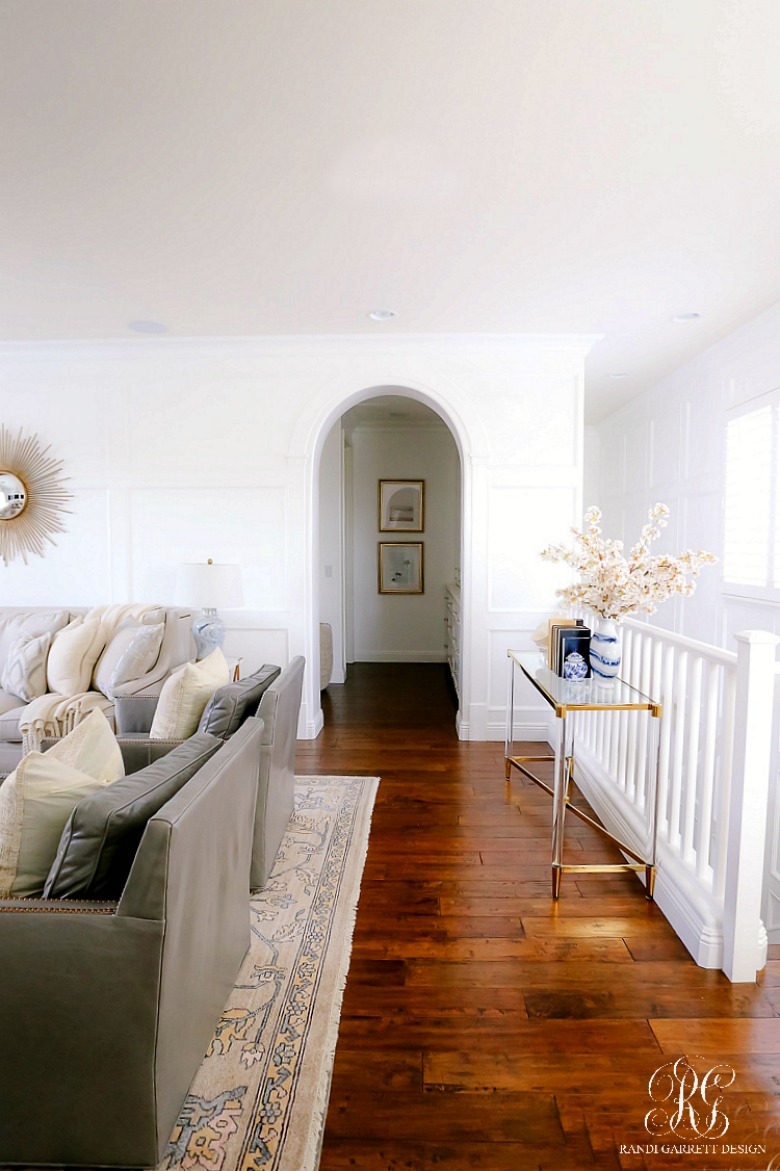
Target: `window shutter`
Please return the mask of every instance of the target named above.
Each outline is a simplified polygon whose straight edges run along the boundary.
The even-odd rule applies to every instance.
[[[780,408],[780,391],[774,391],[731,413],[727,420],[726,435],[726,480],[724,558],[724,582],[756,587],[777,588],[780,584],[780,464],[778,457],[778,412]]]

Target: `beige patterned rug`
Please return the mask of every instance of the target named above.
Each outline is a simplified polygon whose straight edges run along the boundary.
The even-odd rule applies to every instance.
[[[349,964],[353,927],[378,779],[357,777],[296,777],[296,807],[269,883],[263,893],[251,899],[252,943],[201,1069],[194,1080],[159,1171],[314,1171],[319,1161],[343,989]]]

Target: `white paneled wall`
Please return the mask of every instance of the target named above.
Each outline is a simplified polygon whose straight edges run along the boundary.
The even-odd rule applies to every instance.
[[[722,557],[725,478],[725,431],[727,410],[780,386],[780,304],[733,333],[588,432],[587,441],[592,458],[587,459],[586,502],[599,504],[605,513],[605,532],[634,543],[648,506],[660,500],[672,508],[672,521],[657,551],[702,547]],[[780,633],[780,598],[757,601],[723,589],[720,566],[703,570],[695,596],[664,604],[651,621],[685,636],[735,650],[734,634],[744,629],[757,629]],[[780,754],[776,731],[770,781],[770,817],[763,912],[772,941],[780,939]]]
[[[346,409],[391,385],[434,408],[446,420],[459,451],[463,489],[463,691],[459,734],[477,739],[503,736],[506,647],[526,645],[529,633],[554,602],[537,552],[543,542],[562,539],[579,512],[582,436],[582,364],[590,339],[566,338],[385,336],[380,338],[144,339],[113,343],[0,346],[0,417],[8,427],[36,432],[65,463],[75,497],[67,531],[45,558],[3,570],[1,598],[5,604],[66,602],[82,604],[144,599],[171,602],[177,562],[210,557],[242,564],[246,608],[226,616],[229,653],[244,655],[243,671],[302,652],[309,662],[300,732],[311,737],[321,727],[318,657],[320,579],[318,461],[326,436]],[[527,732],[539,735],[539,716],[529,714]]]
[[[340,421],[335,424],[326,438],[322,450],[317,489],[319,520],[318,552],[320,620],[331,626],[333,643],[333,665],[331,683],[344,683],[346,674],[345,617],[347,579],[345,573],[347,522],[345,511],[345,479],[346,467],[342,426]]]
[[[660,500],[672,508],[671,524],[656,546],[658,552],[703,547],[721,556],[723,541],[723,507],[726,410],[780,385],[780,306],[776,306],[728,337],[589,430],[585,502],[598,504],[605,513],[604,531],[634,543],[649,506]],[[743,610],[742,599],[722,592],[720,568],[703,572],[694,598],[665,604],[652,621],[693,638],[729,645],[735,629],[732,613]],[[753,622],[772,630],[774,606],[753,611]]]

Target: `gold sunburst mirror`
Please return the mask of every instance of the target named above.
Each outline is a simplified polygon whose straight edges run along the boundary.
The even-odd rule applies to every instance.
[[[64,488],[63,461],[51,458],[48,447],[43,449],[36,435],[24,436],[22,431],[14,438],[4,425],[0,425],[0,556],[6,565],[18,556],[27,564],[27,554],[45,555],[46,543],[56,544],[52,534],[65,532],[61,514],[71,511],[64,506],[73,495]]]

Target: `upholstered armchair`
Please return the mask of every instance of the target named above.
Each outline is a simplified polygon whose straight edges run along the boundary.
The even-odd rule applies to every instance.
[[[0,900],[0,950],[4,959],[0,1003],[0,1160],[5,1164],[83,1167],[157,1167],[191,1082],[200,1065],[251,938],[246,882],[250,866],[261,723],[251,717],[227,743],[208,735],[195,735],[147,769],[114,782],[81,807],[68,843],[73,859],[60,867],[58,881],[98,868],[83,854],[99,850],[126,826],[128,839],[136,829],[142,836],[118,899],[99,902],[59,897]],[[162,788],[176,789],[177,775],[186,779],[139,830],[136,824]],[[127,852],[119,842],[112,855],[124,863]]]
[[[294,806],[294,778],[297,729],[301,700],[305,659],[297,655],[283,670],[266,663],[256,674],[226,685],[217,691],[204,712],[198,730],[229,739],[247,716],[256,715],[263,723],[258,766],[258,793],[250,884],[252,890],[261,890],[267,881]],[[167,752],[180,741],[150,741],[148,734],[154,715],[156,699],[131,697],[117,702],[116,717],[123,753],[135,752],[140,765]]]
[[[261,743],[254,841],[250,880],[251,890],[261,890],[266,883],[278,852],[282,837],[294,808],[294,777],[297,731],[301,700],[305,660],[301,655],[293,659],[264,693],[257,714],[264,724]]]

